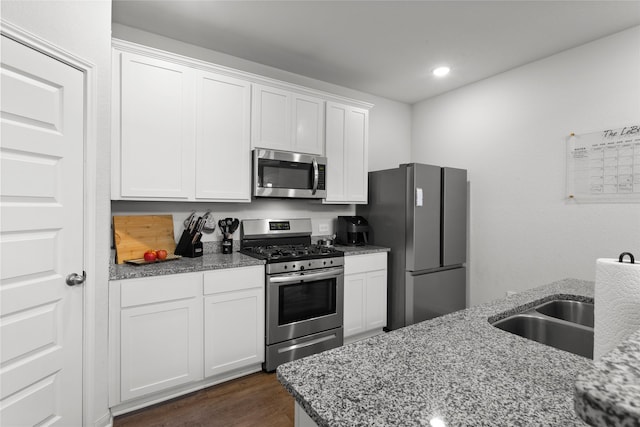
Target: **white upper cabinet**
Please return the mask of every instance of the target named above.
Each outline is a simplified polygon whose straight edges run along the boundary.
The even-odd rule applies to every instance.
[[[334,102],[327,102],[326,111],[326,156],[328,160],[327,169],[327,196],[324,203],[342,203],[367,204],[368,176],[368,110]]]
[[[292,103],[293,107],[293,117],[292,121],[294,126],[293,135],[293,151],[297,152],[321,155],[324,153],[324,116],[325,102],[318,98],[302,95],[294,94]]]
[[[119,107],[120,129],[119,157],[121,176],[121,196],[126,197],[165,197],[183,199],[188,198],[193,182],[193,104],[192,71],[182,66],[130,53],[122,53],[120,59],[120,103]]]
[[[251,86],[248,82],[238,79],[207,72],[198,72],[196,79],[196,169],[195,198],[222,201],[250,201],[250,178],[251,174],[250,163],[250,108]]]
[[[370,104],[282,82],[124,41],[113,39],[113,51],[111,199],[115,200],[251,202],[251,149],[256,148],[272,149],[327,157],[327,197],[324,203],[367,203],[368,111]]]
[[[114,50],[114,73],[112,171],[112,199],[247,202],[251,201],[250,190],[250,111],[251,84],[247,81],[203,69],[187,66],[172,60],[170,56],[159,58]]]
[[[252,115],[252,148],[263,148],[321,155],[323,154],[324,104],[324,100],[273,87],[255,84],[253,88]]]
[[[291,129],[291,93],[286,91],[261,85],[253,85],[252,114],[252,149],[256,147],[291,151],[292,146]]]

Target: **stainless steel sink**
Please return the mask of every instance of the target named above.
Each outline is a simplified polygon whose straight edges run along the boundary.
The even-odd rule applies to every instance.
[[[592,359],[593,355],[593,304],[583,302],[563,300],[554,300],[540,305],[521,313],[493,322],[492,325],[503,330],[537,342]]]
[[[536,307],[535,310],[545,315],[590,327],[594,327],[594,305],[590,303],[568,300],[554,300]]]

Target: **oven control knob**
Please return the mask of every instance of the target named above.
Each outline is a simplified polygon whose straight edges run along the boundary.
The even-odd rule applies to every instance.
[[[300,268],[300,270],[304,270],[305,269],[304,265],[301,265]]]

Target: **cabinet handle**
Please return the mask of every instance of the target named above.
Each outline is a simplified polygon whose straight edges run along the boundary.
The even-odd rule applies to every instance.
[[[319,181],[319,171],[318,164],[315,158],[314,158],[312,162],[313,168],[314,177],[313,182],[312,194],[315,195],[316,193]]]

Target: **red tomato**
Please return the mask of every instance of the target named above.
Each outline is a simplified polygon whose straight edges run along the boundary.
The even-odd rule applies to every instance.
[[[148,262],[152,262],[156,260],[157,256],[155,251],[149,250],[150,251],[146,251],[144,255],[144,260]]]
[[[166,250],[162,249],[158,250],[156,250],[157,259],[162,260],[166,259],[168,254]]]

